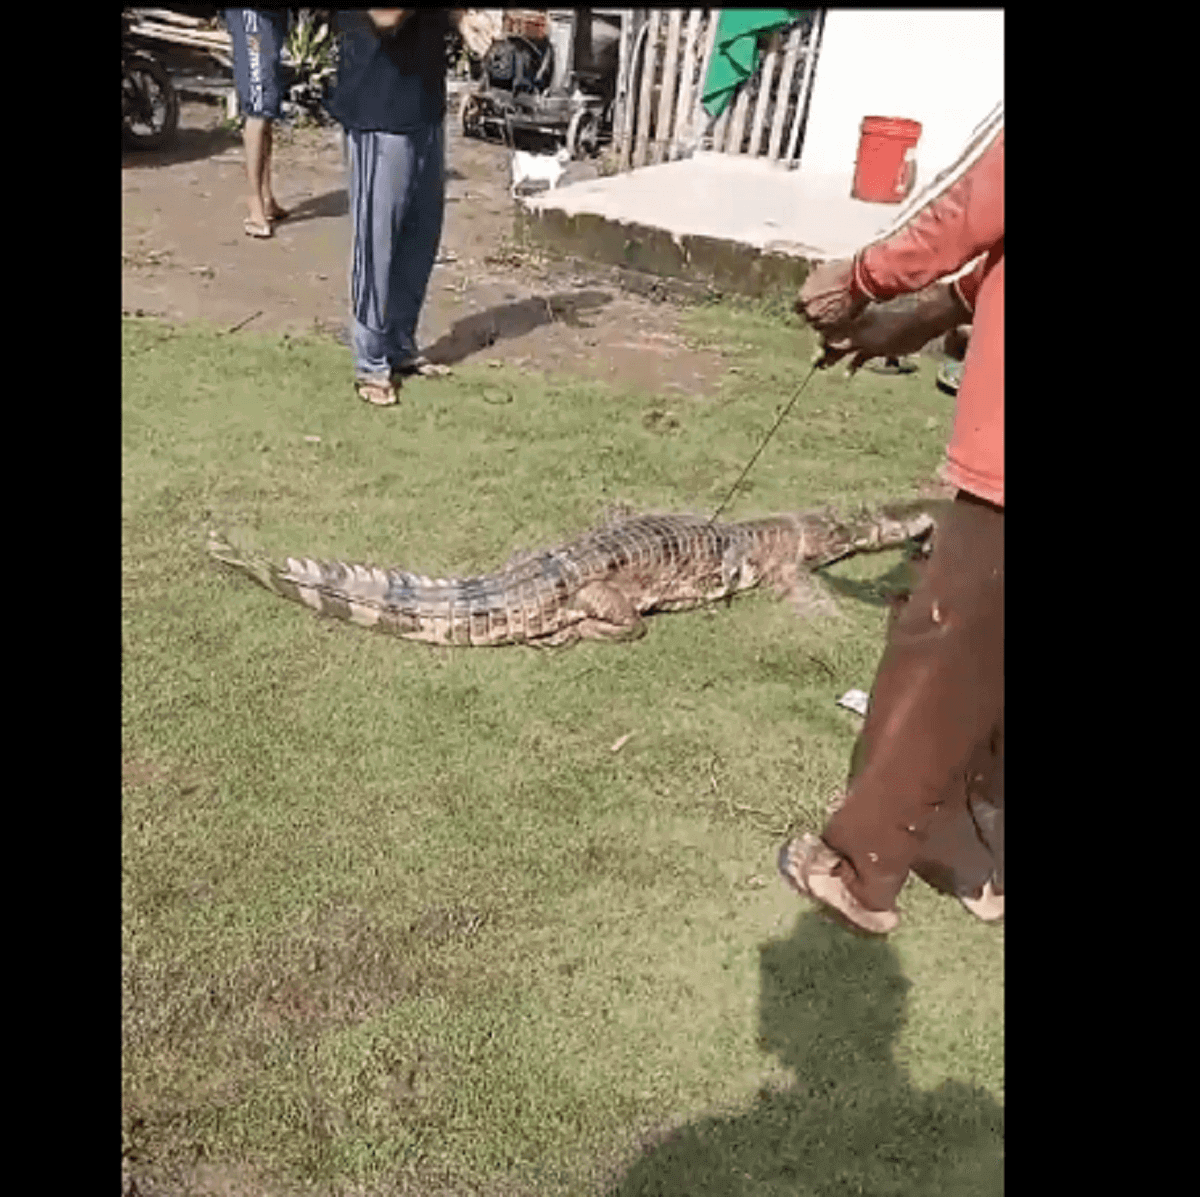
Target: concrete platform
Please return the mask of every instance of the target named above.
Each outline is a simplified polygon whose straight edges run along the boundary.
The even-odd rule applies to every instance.
[[[900,206],[865,203],[849,197],[850,177],[813,180],[761,160],[700,152],[689,159],[571,184],[522,200],[517,223],[520,236],[566,255],[697,284],[711,291],[760,296],[777,291],[792,291],[803,282],[811,263],[849,255],[887,229],[894,222]]]

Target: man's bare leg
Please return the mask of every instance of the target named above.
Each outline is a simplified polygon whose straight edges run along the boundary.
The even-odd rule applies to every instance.
[[[250,223],[260,226],[269,226],[270,222],[264,204],[264,180],[267,176],[268,162],[271,139],[270,127],[272,123],[264,118],[246,117],[244,131],[244,141],[249,189],[247,199]]]
[[[259,192],[263,211],[271,221],[277,220],[286,215],[286,211],[279,205],[274,196],[272,186],[273,129],[274,121],[266,121],[263,136],[263,157],[262,180]]]

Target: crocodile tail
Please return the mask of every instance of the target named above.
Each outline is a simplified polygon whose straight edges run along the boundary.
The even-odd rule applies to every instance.
[[[280,597],[306,606],[322,615],[345,620],[367,627],[404,623],[404,626],[382,628],[403,634],[412,630],[405,621],[385,618],[389,614],[387,601],[391,580],[382,570],[340,563],[289,558],[285,569],[257,555],[239,550],[218,534],[211,532],[207,550],[216,559],[251,578]]]
[[[252,578],[267,589],[284,597],[295,598],[292,594],[281,588],[277,581],[278,569],[274,564],[260,557],[236,548],[228,539],[218,532],[210,530],[207,547],[209,554],[215,559],[230,567]]]
[[[509,612],[495,576],[469,579],[434,579],[400,570],[302,558],[288,558],[284,567],[234,547],[222,536],[210,534],[209,551],[213,557],[249,577],[277,595],[310,608],[318,614],[404,638],[442,644],[502,644],[525,638],[524,615],[515,628],[508,627]],[[528,615],[545,631],[541,609]]]

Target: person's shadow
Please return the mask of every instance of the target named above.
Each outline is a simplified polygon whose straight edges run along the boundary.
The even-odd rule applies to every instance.
[[[535,296],[494,307],[458,320],[450,330],[424,351],[429,361],[446,366],[456,364],[502,340],[519,338],[541,326],[556,322],[575,328],[591,328],[586,317],[611,301],[610,293],[596,290],[580,290]]]
[[[534,296],[494,307],[458,320],[450,330],[423,351],[423,356],[434,364],[448,366],[455,365],[505,339],[519,338],[544,325],[559,322],[573,328],[591,328],[585,317],[612,300],[608,292],[583,290]],[[342,344],[350,345],[350,331],[346,325],[327,330]]]
[[[155,168],[187,163],[231,153],[241,150],[243,143],[242,133],[223,125],[213,128],[179,128],[168,145],[156,150],[139,149],[122,141],[122,167]]]
[[[647,1146],[607,1197],[767,1197],[802,1194],[887,1194],[899,1197],[999,1197],[1003,1192],[1003,1108],[984,1089],[951,1080],[928,1094],[913,1088],[891,1054],[902,1025],[909,982],[903,977],[895,952],[885,940],[849,932],[814,912],[802,914],[791,938],[763,945],[761,952],[760,1046],[795,1073],[795,1081],[784,1089],[760,1091],[757,1107],[741,1115],[698,1120]]]

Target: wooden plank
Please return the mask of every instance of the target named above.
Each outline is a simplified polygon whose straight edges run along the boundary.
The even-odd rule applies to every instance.
[[[207,23],[204,19],[166,9],[152,8],[133,8],[128,11],[136,18],[146,18],[167,23],[171,23],[196,29],[202,29]]]
[[[712,152],[726,152],[726,147],[729,127],[734,109],[734,105],[731,101],[716,120],[713,128],[712,139]]]
[[[693,102],[692,131],[697,136],[706,128],[709,122],[708,114],[703,107],[703,92],[715,46],[720,10],[716,9],[707,10],[708,21],[705,33],[705,48],[696,87],[696,95]]]
[[[767,153],[768,159],[773,161],[778,159],[794,76],[800,48],[802,31],[800,25],[796,25],[791,32],[788,43],[777,91],[776,105]]]
[[[636,168],[646,165],[648,140],[650,133],[652,93],[657,64],[659,36],[660,10],[650,9],[648,18],[640,66],[641,74],[637,121],[637,133],[632,165]]]
[[[131,24],[131,30],[145,36],[171,41],[176,41],[182,44],[231,46],[231,39],[228,33],[222,30],[218,31],[193,30],[179,26],[167,25],[146,20]]]
[[[731,154],[738,154],[742,152],[742,144],[749,107],[751,89],[754,82],[753,74],[740,85],[734,107],[734,113],[730,126],[727,143],[724,152]]]
[[[625,10],[621,15],[618,48],[618,74],[613,113],[613,147],[620,167],[628,161],[627,147],[628,143],[627,126],[630,109],[629,98],[629,86],[632,64],[630,60],[633,41],[635,19],[634,10]]]
[[[797,152],[797,144],[804,121],[807,101],[811,86],[812,74],[819,46],[820,37],[823,24],[824,10],[818,10],[811,27],[807,48],[804,75],[799,93],[785,161],[789,164],[793,163]]]
[[[642,101],[641,94],[647,54],[647,44],[650,38],[649,10],[641,10],[641,20],[633,51],[630,81],[630,101],[631,109],[628,126],[629,168],[634,170],[637,165],[637,139],[639,126],[645,122],[645,105]]]
[[[641,78],[640,67],[643,32],[647,25],[647,10],[633,10],[629,43],[629,59],[626,77],[625,109],[621,149],[620,170],[631,170],[636,128],[637,101]]]
[[[676,75],[681,27],[682,10],[672,8],[669,12],[664,67],[654,134],[652,161],[658,164],[666,159],[670,143],[672,113],[674,108]]]
[[[696,54],[700,22],[702,10],[692,9],[689,14],[688,23],[684,36],[684,56],[669,156],[673,159],[680,157],[687,147],[691,132],[692,100],[696,62]]]
[[[760,72],[758,94],[751,125],[751,133],[747,153],[751,156],[758,156],[761,148],[761,137],[777,62],[779,57],[779,38],[777,34],[772,38]]]
[[[192,30],[177,26],[160,25],[148,21],[131,25],[131,32],[151,39],[165,41],[171,43],[232,53],[232,44],[230,36],[225,32]]]

